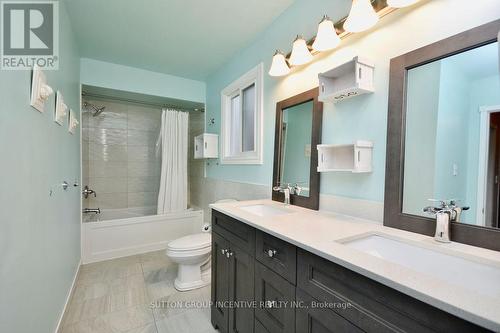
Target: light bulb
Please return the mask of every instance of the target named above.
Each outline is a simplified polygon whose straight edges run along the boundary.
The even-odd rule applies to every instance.
[[[311,61],[313,57],[308,48],[306,42],[301,36],[297,36],[297,37],[293,43],[292,52],[290,57],[289,62],[292,65],[300,65],[305,64]]]
[[[285,55],[278,50],[277,49],[275,53],[273,56],[272,63],[270,69],[268,73],[271,76],[282,76],[286,75],[290,72],[290,68],[286,62]]]
[[[387,0],[387,2],[388,6],[396,8],[400,8],[412,5],[419,1],[420,0]]]
[[[332,49],[336,47],[340,44],[340,38],[337,34],[333,22],[325,15],[320,23],[319,22],[318,31],[314,42],[312,45],[313,49],[317,51],[324,51]]]
[[[379,18],[372,5],[371,4],[370,0],[353,0],[352,6],[348,17],[344,23],[344,29],[349,32],[361,32],[366,30],[374,26],[378,22]]]

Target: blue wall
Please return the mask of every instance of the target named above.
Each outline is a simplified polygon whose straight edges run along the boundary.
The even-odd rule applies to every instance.
[[[283,121],[287,124],[284,154],[284,162],[283,175],[281,181],[284,183],[299,183],[300,186],[309,188],[310,162],[310,154],[307,158],[305,154],[306,145],[311,145],[312,123],[312,116],[313,102],[311,101],[284,110]],[[302,195],[308,195],[305,191]]]
[[[0,332],[54,332],[80,259],[80,187],[71,187],[64,193],[60,185],[64,179],[71,183],[80,179],[80,151],[79,144],[80,134],[70,135],[66,126],[59,126],[53,121],[54,95],[46,104],[46,113],[40,113],[29,106],[30,81],[31,71],[0,71],[0,100],[2,104],[0,112],[0,154],[2,161],[0,165],[0,204]],[[61,90],[69,107],[79,114],[79,58],[71,27],[66,14],[64,2],[60,2],[60,58],[59,71],[45,71],[49,83],[53,88]],[[50,188],[55,192],[49,197]]]
[[[435,160],[437,124],[440,92],[440,85],[441,63],[437,61],[412,69],[408,72],[406,133],[405,144],[405,174],[404,183],[403,212],[418,215],[422,215],[422,208],[429,204],[427,199],[434,198],[435,188]],[[422,167],[426,165],[431,167]]]
[[[81,58],[81,83],[88,85],[131,92],[176,99],[205,103],[205,95],[206,87],[204,82],[184,78],[145,70],[86,58]]]
[[[317,73],[326,71],[359,55],[372,59],[375,64],[375,93],[361,96],[335,104],[325,103],[323,123],[323,143],[346,143],[361,139],[374,141],[373,174],[325,173],[321,174],[321,193],[378,201],[383,201],[385,178],[385,158],[389,73],[390,59],[425,45],[498,18],[498,2],[494,0],[485,0],[481,6],[473,6],[466,12],[459,6],[454,5],[454,0],[422,1],[417,5],[395,12],[381,20],[375,28],[365,33],[354,35],[343,41],[341,47],[334,51],[317,56],[312,63],[295,69],[290,75],[282,78],[273,78],[264,73],[264,163],[260,165],[217,165],[213,162],[207,168],[208,177],[225,180],[271,185],[273,160],[275,103],[279,101],[314,87],[318,85]],[[287,53],[297,32],[307,37],[313,36],[323,14],[328,14],[335,21],[348,13],[350,2],[338,0],[298,0],[274,21],[272,25],[256,38],[255,42],[236,54],[232,60],[210,76],[207,82],[207,109],[206,118],[215,118],[215,125],[207,126],[207,132],[220,133],[220,90],[262,61],[267,73],[274,50],[279,48]]]

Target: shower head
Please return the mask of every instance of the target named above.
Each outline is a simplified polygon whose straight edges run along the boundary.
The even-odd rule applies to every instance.
[[[88,110],[93,112],[93,117],[95,117],[102,113],[104,111],[105,107],[105,106],[98,107],[92,104],[87,102],[83,102],[83,107],[87,108]]]

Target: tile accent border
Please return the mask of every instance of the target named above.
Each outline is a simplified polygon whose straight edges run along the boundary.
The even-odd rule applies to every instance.
[[[345,197],[320,193],[320,210],[323,211],[336,213],[373,221],[381,224],[383,223],[384,203],[382,202],[373,201],[360,199],[356,199]]]

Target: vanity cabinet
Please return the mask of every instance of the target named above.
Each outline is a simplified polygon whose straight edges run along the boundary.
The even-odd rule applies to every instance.
[[[214,211],[212,221],[212,285],[211,296],[213,304],[211,308],[211,320],[214,327],[218,328],[220,332],[243,333],[254,332],[254,309],[250,304],[254,299],[254,277],[255,261],[254,257],[255,243],[255,229],[224,215]],[[229,306],[233,304],[238,306]]]
[[[273,271],[260,263],[256,263],[255,270],[255,299],[257,306],[255,310],[255,314],[256,320],[262,324],[269,332],[284,333],[291,333],[295,332],[295,309],[291,306],[295,299],[295,286]]]
[[[222,333],[228,332],[283,333],[374,332],[486,332],[487,330],[461,319],[332,262],[299,248],[294,245],[252,227],[242,222],[214,210],[212,214],[212,299],[213,303],[211,311],[212,323]],[[255,307],[233,307],[217,302],[254,301]]]

